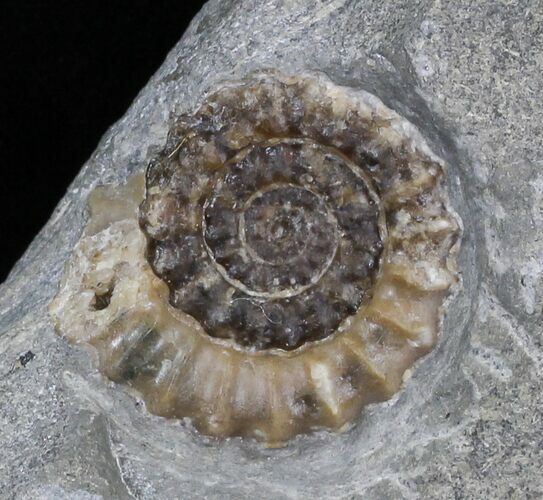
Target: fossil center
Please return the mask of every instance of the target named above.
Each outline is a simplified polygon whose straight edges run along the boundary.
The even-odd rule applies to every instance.
[[[318,225],[323,224],[329,227],[330,217],[324,205],[317,195],[306,189],[288,185],[286,186],[274,186],[268,191],[260,192],[253,196],[240,219],[240,234],[244,235],[249,251],[264,262],[277,266],[284,262],[291,262],[306,251],[308,240],[318,236]],[[322,236],[329,238],[335,235],[333,227],[328,228],[332,231]]]
[[[247,347],[262,349],[274,347],[292,350],[308,341],[325,338],[336,330],[341,321],[358,309],[371,287],[382,246],[380,233],[378,199],[360,169],[333,149],[307,140],[291,139],[276,139],[246,147],[206,180],[207,190],[192,210],[202,215],[199,227],[182,227],[170,238],[158,242],[159,251],[150,255],[156,274],[167,282],[171,290],[171,304],[196,318],[211,336],[230,338]],[[172,245],[178,245],[168,269],[159,266]]]
[[[223,217],[227,210],[216,198],[222,196],[222,189],[214,196],[209,209],[205,215],[206,222],[204,235],[212,258],[217,263],[226,279],[249,295],[257,297],[279,298],[296,295],[317,282],[328,268],[333,260],[338,242],[337,221],[322,198],[306,188],[288,184],[272,185],[253,194],[239,210],[233,204],[231,217],[237,221],[228,232],[222,231],[214,226],[224,223]],[[217,212],[216,204],[221,204]],[[215,238],[218,233],[221,237]]]

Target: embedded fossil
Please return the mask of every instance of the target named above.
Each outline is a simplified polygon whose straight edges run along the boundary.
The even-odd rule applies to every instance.
[[[142,177],[134,177],[126,186],[98,188],[92,195],[90,221],[68,264],[59,294],[50,307],[61,334],[72,341],[90,344],[97,349],[101,371],[114,381],[125,383],[141,392],[150,412],[167,417],[189,417],[200,432],[215,436],[250,435],[274,445],[316,428],[341,429],[353,421],[367,404],[388,399],[400,388],[404,371],[436,344],[444,298],[456,280],[455,257],[460,234],[457,217],[448,207],[441,161],[431,152],[414,127],[369,94],[334,85],[322,76],[287,76],[274,72],[263,72],[224,86],[209,94],[197,112],[179,117],[171,129],[164,152],[148,166],[144,190]]]

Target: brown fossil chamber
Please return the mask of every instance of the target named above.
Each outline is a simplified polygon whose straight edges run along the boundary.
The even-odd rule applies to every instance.
[[[296,435],[320,428],[342,429],[359,415],[365,405],[390,398],[400,387],[405,370],[435,345],[439,331],[443,301],[456,279],[455,258],[459,237],[458,217],[448,208],[442,161],[432,153],[416,129],[370,94],[334,85],[321,75],[286,76],[273,71],[251,74],[244,81],[225,83],[209,94],[196,112],[176,118],[163,153],[149,164],[145,179],[134,177],[126,186],[98,188],[90,198],[91,219],[71,258],[51,310],[62,335],[75,342],[88,343],[96,348],[101,371],[113,380],[137,389],[152,413],[168,417],[189,417],[198,430],[212,436],[253,436],[270,444],[282,443]]]

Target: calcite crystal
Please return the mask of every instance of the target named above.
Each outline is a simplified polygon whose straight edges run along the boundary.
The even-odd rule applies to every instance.
[[[176,118],[165,149],[148,167],[144,194],[141,178],[134,178],[128,186],[100,188],[92,195],[90,224],[76,247],[51,310],[61,334],[73,342],[90,344],[97,349],[101,371],[114,381],[130,385],[142,395],[150,412],[167,417],[189,417],[199,431],[214,436],[253,436],[271,445],[283,443],[297,434],[320,428],[341,429],[355,420],[365,405],[390,398],[399,389],[405,370],[435,345],[438,337],[443,300],[456,280],[455,257],[459,242],[459,220],[450,208],[443,184],[444,163],[431,152],[415,128],[371,95],[337,86],[322,75],[289,75],[270,71],[254,74],[239,82],[223,83],[211,92],[196,112]]]

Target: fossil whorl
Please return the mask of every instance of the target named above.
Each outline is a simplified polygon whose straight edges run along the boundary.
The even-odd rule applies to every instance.
[[[177,158],[154,164],[149,173],[149,193],[158,185],[169,187],[147,197],[143,205],[141,218],[143,230],[149,237],[149,260],[156,274],[167,282],[170,288],[172,305],[196,318],[210,335],[234,339],[241,345],[258,349],[273,347],[292,350],[308,341],[321,339],[333,333],[344,318],[355,313],[371,287],[382,247],[379,201],[363,171],[337,150],[303,139],[282,139],[274,138],[246,146],[217,170],[217,165],[207,165],[200,155],[185,171]],[[223,148],[222,158],[230,158],[233,152]],[[190,170],[194,178],[186,184]],[[188,160],[181,149],[182,161]],[[196,197],[196,203],[190,203],[190,197]],[[201,141],[198,134],[192,140]],[[174,172],[184,172],[177,178]]]
[[[199,430],[213,436],[250,435],[274,444],[319,427],[338,429],[353,421],[366,404],[387,399],[398,390],[405,370],[436,344],[443,301],[456,278],[454,261],[459,233],[458,219],[448,207],[442,162],[430,151],[416,129],[373,96],[335,85],[321,76],[289,76],[264,71],[239,82],[224,84],[208,95],[197,112],[179,117],[171,128],[165,150],[148,167],[144,194],[137,178],[125,187],[96,190],[91,201],[91,220],[75,251],[51,310],[64,337],[96,346],[102,371],[113,380],[138,389],[151,412],[168,417],[189,417]]]

